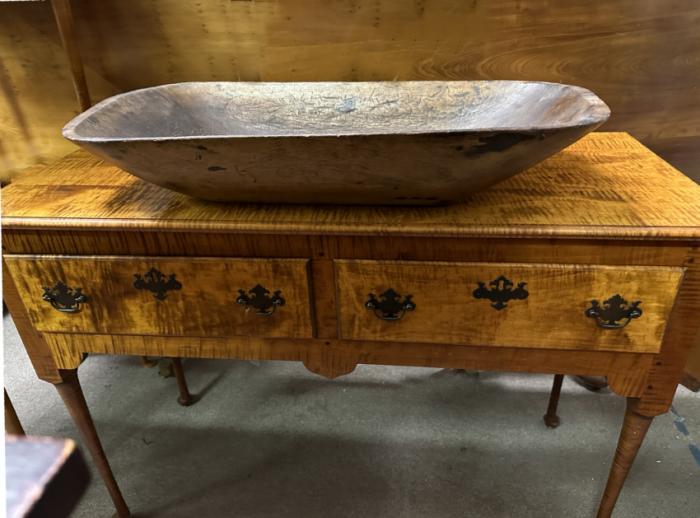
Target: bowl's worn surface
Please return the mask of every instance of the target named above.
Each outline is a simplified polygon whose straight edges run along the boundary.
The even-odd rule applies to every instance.
[[[609,108],[591,92],[583,88],[551,83],[512,81],[293,83],[181,83],[139,90],[109,98],[75,118],[62,130],[65,137],[149,182],[203,199],[223,201],[362,204],[438,204],[464,200],[468,195],[523,170],[553,154],[602,124],[609,116]]]

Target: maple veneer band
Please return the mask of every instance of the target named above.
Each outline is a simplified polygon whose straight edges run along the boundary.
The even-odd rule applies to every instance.
[[[3,217],[3,228],[9,230],[73,230],[78,231],[98,228],[105,231],[126,231],[163,230],[175,232],[205,231],[209,233],[222,233],[284,235],[321,235],[358,236],[370,233],[377,236],[418,237],[445,237],[464,238],[487,237],[514,238],[554,238],[569,239],[592,238],[609,238],[627,240],[657,240],[661,238],[668,241],[678,241],[691,240],[700,238],[700,229],[684,227],[640,227],[588,226],[584,228],[577,226],[544,227],[536,225],[510,225],[502,227],[485,228],[480,226],[468,226],[449,228],[436,228],[429,231],[421,227],[383,225],[379,228],[368,225],[350,224],[346,225],[326,224],[301,228],[295,223],[276,223],[272,228],[268,224],[200,222],[193,220],[163,220],[155,224],[144,225],[139,219],[123,219],[57,218],[25,218]]]

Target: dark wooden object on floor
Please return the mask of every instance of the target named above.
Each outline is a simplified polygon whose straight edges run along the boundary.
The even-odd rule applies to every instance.
[[[147,368],[152,368],[158,365],[158,361],[157,360],[153,360],[146,356],[142,356],[140,357],[141,363],[141,365]]]
[[[4,390],[4,405],[5,427],[6,434],[25,435],[24,429],[20,421],[13,405],[7,393],[7,390]]]
[[[623,425],[621,445],[598,516],[608,518],[640,441],[639,424],[668,410],[700,325],[700,188],[626,134],[591,134],[545,162],[473,196],[468,203],[436,208],[279,206],[210,204],[149,185],[80,150],[50,166],[51,175],[38,168],[18,178],[3,191],[4,288],[6,301],[39,378],[58,384],[121,512],[126,510],[96,437],[74,373],[87,353],[298,361],[315,373],[331,378],[350,373],[358,363],[601,376],[607,376],[611,391],[634,402]]]
[[[543,418],[544,421],[547,427],[552,428],[558,427],[560,423],[560,419],[557,413],[557,409],[562,386],[564,375],[560,374],[555,374],[547,411]]]
[[[5,442],[6,480],[6,518],[67,518],[87,488],[90,478],[89,470],[80,452],[72,440],[37,437],[24,437],[6,436]]]
[[[606,379],[604,376],[572,376],[573,380],[578,384],[590,391],[595,392],[599,391],[609,386]]]

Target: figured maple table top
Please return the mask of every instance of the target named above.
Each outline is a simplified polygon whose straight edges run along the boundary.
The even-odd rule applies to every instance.
[[[149,184],[83,151],[77,151],[47,166],[37,166],[23,173],[2,191],[4,228],[89,229],[198,230],[266,233],[427,235],[462,236],[602,237],[648,239],[700,239],[700,187],[626,133],[592,133],[566,149],[532,168],[473,196],[464,203],[442,207],[388,207],[225,204],[202,201]]]

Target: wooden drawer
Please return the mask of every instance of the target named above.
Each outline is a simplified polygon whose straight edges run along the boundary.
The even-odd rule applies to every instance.
[[[222,336],[253,335],[265,337],[312,337],[311,310],[308,275],[308,261],[304,259],[231,259],[207,258],[33,256],[8,255],[5,260],[32,321],[38,330],[48,332],[78,332],[91,333],[200,336]],[[88,300],[73,307],[62,307],[54,301],[63,311],[56,309],[50,301],[44,300],[44,287],[54,288],[60,282],[75,290],[79,287]],[[262,294],[257,309],[253,307],[254,295],[249,291],[259,284],[270,291]],[[69,306],[75,299],[73,292],[68,298]],[[276,289],[281,292],[272,304]],[[51,292],[46,297],[56,296],[58,292]],[[158,283],[158,272],[164,275]],[[250,305],[244,306],[246,296]]]
[[[340,260],[335,262],[339,304],[341,336],[347,339],[548,348],[649,352],[659,351],[664,331],[683,273],[683,268],[657,267],[621,267],[544,264],[432,263]],[[601,310],[605,310],[605,301],[617,294],[630,302],[640,301],[641,316],[630,315],[632,319],[604,320],[605,313],[596,318],[591,301],[599,300]],[[367,307],[370,294],[374,295],[373,309]],[[504,278],[514,284],[507,288]],[[396,293],[380,296],[390,289]],[[518,290],[520,282],[527,283]],[[479,290],[479,281],[485,285]]]

